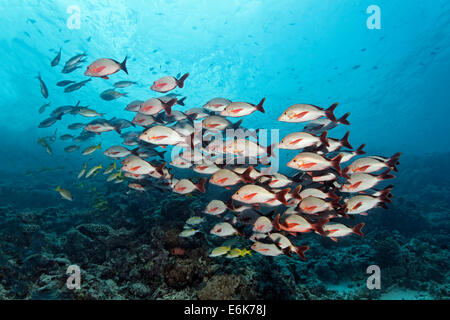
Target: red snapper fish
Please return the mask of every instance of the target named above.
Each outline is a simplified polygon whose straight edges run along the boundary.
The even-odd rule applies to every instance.
[[[254,105],[250,103],[246,102],[233,102],[226,106],[224,110],[220,112],[221,117],[222,116],[231,117],[240,117],[252,114],[253,112],[258,111],[265,113],[263,106],[265,99],[264,97],[257,105]]]
[[[203,178],[199,183],[195,184],[191,181],[187,179],[182,179],[177,182],[173,187],[174,192],[181,194],[187,194],[197,190],[203,193],[205,192],[205,188],[204,185],[206,181],[206,178]]]
[[[327,237],[331,238],[331,239],[336,242],[339,240],[336,238],[347,236],[351,234],[356,234],[362,237],[364,237],[364,235],[361,230],[365,223],[361,223],[351,228],[345,225],[338,223],[330,223],[332,224],[327,224],[322,228],[325,232]]]
[[[172,116],[171,108],[177,101],[176,97],[172,99],[167,102],[164,102],[160,99],[156,98],[152,98],[147,100],[141,104],[139,109],[138,112],[145,115],[154,115],[159,113],[160,111],[165,110],[168,116]]]
[[[367,190],[373,188],[377,183],[381,181],[391,179],[396,177],[388,173],[392,170],[388,169],[381,174],[375,175],[366,173],[358,172],[351,175],[346,184],[342,185],[341,191],[344,192],[354,193]]]
[[[294,122],[296,123],[305,122],[318,119],[322,117],[326,117],[333,122],[349,125],[350,123],[346,120],[347,114],[343,117],[337,120],[334,114],[335,109],[339,103],[335,103],[328,108],[329,109],[324,109],[320,107],[314,105],[306,104],[295,104],[289,107],[283,114],[279,116],[278,120],[282,122]]]
[[[332,159],[328,159],[321,155],[315,153],[309,152],[302,152],[296,156],[290,161],[287,164],[287,166],[298,170],[307,171],[321,171],[332,167],[337,170],[337,172],[341,173],[340,162],[343,155],[339,155]]]
[[[108,76],[122,70],[128,75],[126,64],[127,58],[126,56],[122,63],[117,62],[116,60],[105,58],[97,59],[87,67],[87,69],[84,74],[87,76],[96,77],[100,77],[104,79],[109,79]]]
[[[165,76],[155,81],[150,88],[151,90],[163,93],[170,91],[176,88],[176,87],[183,88],[184,84],[184,82],[189,75],[189,73],[185,73],[180,79],[176,79],[175,77],[171,76]]]
[[[260,186],[252,184],[247,185],[243,186],[234,194],[233,193],[232,199],[245,203],[250,204],[262,204],[264,203],[269,204],[274,202],[278,200],[280,202],[285,205],[287,205],[287,200],[286,202],[285,196],[290,190],[290,188],[287,188],[275,193],[268,190]]]

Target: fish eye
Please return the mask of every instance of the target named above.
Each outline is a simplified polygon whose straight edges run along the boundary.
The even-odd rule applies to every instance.
[[[293,162],[297,162],[297,160],[295,159],[293,159]]]

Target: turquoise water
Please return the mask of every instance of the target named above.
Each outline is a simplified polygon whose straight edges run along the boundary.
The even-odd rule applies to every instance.
[[[0,97],[3,112],[0,114],[2,191],[0,205],[13,212],[40,211],[55,207],[67,214],[71,209],[90,210],[93,195],[81,190],[73,192],[80,201],[63,203],[54,190],[57,184],[75,189],[80,182],[76,177],[86,159],[79,152],[67,153],[63,149],[73,143],[58,139],[72,122],[87,122],[79,116],[68,115],[49,128],[38,128],[38,124],[60,105],[88,105],[108,118],[117,117],[131,120],[134,114],[123,109],[134,99],[145,100],[155,95],[149,88],[155,80],[166,75],[190,74],[183,89],[173,91],[187,97],[185,108],[176,106],[177,111],[200,106],[214,97],[256,103],[265,96],[265,113],[256,112],[243,119],[243,126],[250,128],[280,129],[280,138],[298,128],[297,124],[278,122],[277,117],[293,103],[307,103],[326,107],[338,101],[337,116],[350,112],[351,127],[341,126],[333,130],[332,137],[341,137],[350,129],[350,141],[354,148],[364,143],[368,154],[388,156],[400,151],[406,165],[397,176],[395,195],[402,199],[390,211],[414,212],[418,215],[436,212],[436,218],[425,217],[439,224],[443,238],[434,238],[430,226],[417,231],[411,220],[411,230],[404,225],[410,221],[407,215],[388,221],[386,217],[373,220],[375,239],[383,239],[382,232],[401,232],[394,237],[398,252],[407,251],[407,243],[422,234],[438,249],[428,254],[438,255],[440,245],[449,245],[446,233],[448,226],[448,185],[446,165],[450,148],[448,129],[450,91],[448,87],[450,66],[450,1],[422,1],[418,0],[336,1],[297,0],[293,1],[133,1],[117,0],[94,3],[90,1],[23,1],[1,0],[0,55],[2,59]],[[62,80],[87,80],[83,74],[87,66],[96,59],[104,57],[121,61],[127,56],[128,75],[121,70],[107,80],[95,78],[79,90],[67,93],[55,84]],[[104,101],[99,94],[121,80],[137,81],[137,85],[118,90],[129,95],[112,101]],[[443,278],[432,280],[444,287],[434,298],[448,297],[448,274],[439,268],[448,264],[448,255],[433,258]],[[105,148],[121,141],[115,132],[108,132],[80,144],[81,149],[101,142]],[[64,63],[77,53],[87,53],[86,61],[80,69],[68,74],[61,73]],[[144,202],[132,196],[133,205],[127,210],[148,209],[160,202],[161,195],[154,194]],[[367,24],[372,14],[366,11],[371,4],[380,8],[381,29],[369,29]],[[94,186],[104,194],[124,195],[127,191],[126,185],[105,187],[104,180]],[[57,138],[52,145],[53,155],[36,143],[38,138],[52,135],[57,127]],[[429,283],[405,272],[403,277],[412,281],[409,289],[427,291]],[[295,153],[279,152],[281,172],[292,172],[284,166]],[[40,73],[47,86],[50,97],[43,99],[36,77]],[[66,232],[85,220],[74,217],[61,230],[47,232]],[[106,167],[110,162],[98,151],[88,166],[101,163]],[[71,5],[80,13],[79,25],[73,26],[73,11],[67,12]],[[125,298],[156,298],[152,295],[126,294],[121,290],[120,295]],[[61,61],[54,68],[49,64],[62,47]],[[38,109],[48,101],[52,104],[40,115]],[[59,168],[42,173],[26,174],[44,168]],[[360,245],[355,238],[345,249]],[[95,217],[88,217],[89,223],[101,223]],[[122,220],[115,220],[115,229],[120,229]],[[208,190],[209,200],[218,191]],[[138,225],[145,218],[133,216]],[[374,242],[369,241],[364,244],[370,248]],[[398,264],[408,264],[403,257]],[[63,254],[63,248],[52,253]],[[124,217],[123,227],[130,222]],[[72,256],[71,263],[80,263]],[[176,296],[172,291],[166,297]],[[128,199],[121,206],[130,204]]]

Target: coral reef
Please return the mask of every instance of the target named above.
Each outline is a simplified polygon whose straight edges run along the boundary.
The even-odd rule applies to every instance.
[[[178,237],[187,218],[203,208],[207,201],[200,196],[189,197],[148,192],[129,198],[123,196],[121,187],[116,185],[95,185],[106,205],[101,208],[85,205],[92,202],[92,193],[82,191],[74,195],[80,203],[63,203],[58,199],[49,198],[43,203],[27,200],[23,206],[15,204],[17,190],[3,187],[0,214],[0,299],[7,299],[286,299],[380,299],[400,296],[411,297],[415,291],[418,298],[449,299],[449,263],[450,224],[449,217],[450,198],[441,196],[450,188],[438,179],[422,178],[423,188],[411,191],[410,184],[419,186],[417,172],[413,170],[416,160],[402,164],[402,170],[395,191],[396,198],[389,210],[379,209],[364,218],[366,237],[351,236],[335,242],[315,234],[305,235],[298,244],[309,243],[306,263],[294,257],[265,257],[257,254],[233,259],[208,257],[211,248],[224,241],[207,233],[215,221],[211,216],[202,227],[203,232],[189,238]],[[381,270],[381,290],[369,290],[366,286],[367,275],[366,270],[369,265],[378,265]],[[66,286],[68,265],[78,265],[81,270],[81,289],[69,290]],[[239,245],[249,247],[242,239],[237,239]],[[20,185],[21,192],[27,192],[26,186]],[[31,197],[41,198],[41,194],[35,190],[36,195]],[[348,224],[358,223],[360,219],[356,218]],[[31,184],[27,184],[30,189],[36,188]]]

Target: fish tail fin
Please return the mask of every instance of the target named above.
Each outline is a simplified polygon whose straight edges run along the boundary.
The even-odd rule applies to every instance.
[[[162,102],[162,105],[167,115],[170,116],[172,115],[172,113],[171,109],[173,105],[177,102],[177,99],[175,98],[173,98],[166,103]]]
[[[55,190],[58,191],[62,190],[61,189],[59,185],[58,185]]]
[[[295,253],[304,261],[306,261],[306,258],[304,254],[308,249],[309,251],[309,246],[305,245],[303,246],[298,246],[294,247]]]
[[[200,183],[195,184],[195,185],[198,189],[200,192],[205,193],[205,183],[207,179],[205,178],[202,179],[198,182]]]
[[[276,156],[273,151],[274,151],[274,150],[277,146],[278,144],[276,143],[274,143],[272,144],[266,148],[266,150],[268,157],[272,157],[276,158]]]
[[[340,199],[340,197],[335,194],[335,189],[331,189],[327,194],[328,197],[336,201],[339,201]]]
[[[164,168],[166,164],[165,162],[161,164],[156,167],[155,166],[155,171],[159,173],[162,176],[164,176],[163,168]]]
[[[184,82],[189,75],[189,73],[185,73],[180,79],[176,80],[176,82],[179,88],[183,88],[184,84]]]
[[[326,146],[327,147],[329,147],[329,143],[327,137],[328,131],[323,131],[319,138],[322,144]]]
[[[363,149],[365,146],[365,144],[363,144],[359,147],[357,147],[359,148],[355,151],[356,155],[361,155],[366,153]]]
[[[195,146],[194,145],[194,139],[195,133],[194,131],[191,135],[187,136],[184,138],[184,142],[190,146],[191,150],[194,150]]]
[[[240,176],[241,178],[244,183],[254,183],[254,179],[250,177],[251,172],[255,169],[254,168],[253,166],[249,166]]]
[[[287,200],[286,202],[285,196],[291,189],[289,188],[287,188],[280,191],[275,194],[276,199],[285,205],[287,205]]]
[[[263,107],[264,101],[265,103],[265,98],[261,98],[263,99],[255,106],[257,110],[263,113],[265,113],[265,111]]]
[[[183,106],[185,106],[184,101],[186,98],[187,97],[184,97],[182,98],[178,100],[177,99],[177,104]]]
[[[343,155],[341,154],[339,154],[331,160],[331,166],[341,175],[343,174],[342,170],[340,166],[340,163],[343,157]]]
[[[325,231],[323,230],[323,226],[330,221],[328,220],[330,219],[324,219],[314,222],[310,222],[311,226],[312,229],[318,233],[323,236],[325,236],[327,235]]]
[[[341,145],[347,148],[352,149],[354,148],[350,145],[350,144],[348,140],[348,136],[349,138],[350,131],[347,131],[343,138],[340,141]]]
[[[333,103],[329,108],[325,110],[325,116],[333,122],[337,122],[336,118],[334,114],[334,111],[338,104],[339,103]]]
[[[391,167],[395,170],[393,171],[398,171],[396,167],[394,166],[397,164],[401,154],[400,152],[393,154],[387,161],[386,164],[389,167]]]
[[[386,180],[390,179],[395,178],[395,176],[391,174],[389,174],[391,171],[391,169],[387,169],[387,170],[380,174],[378,177],[379,180]]]
[[[278,214],[275,218],[272,223],[273,227],[278,231],[280,231],[281,227],[280,229],[279,217],[280,219],[280,214]]]
[[[233,124],[232,125],[232,129],[236,130],[241,126],[243,119],[240,119],[240,120]]]
[[[301,200],[301,198],[300,193],[302,189],[302,185],[301,184],[299,185],[295,188],[291,194],[292,194],[293,198],[300,200]]]
[[[227,202],[226,204],[225,204],[228,209],[233,211],[234,209],[235,211],[234,203],[233,205],[233,200],[231,197]]]
[[[387,209],[386,204],[385,206],[386,201],[388,203],[392,203],[392,200],[389,198],[392,197],[391,191],[393,187],[393,185],[391,185],[379,191],[379,196],[378,196],[380,201],[379,206],[383,207],[383,208]],[[383,205],[384,203],[384,207]]]
[[[362,231],[360,230],[364,227],[365,223],[361,223],[357,225],[352,228],[352,232],[362,237],[364,237],[364,235]]]
[[[123,71],[127,74],[128,74],[128,71],[126,65],[127,59],[127,55],[121,64],[120,62],[120,66]]]
[[[164,154],[165,156],[166,151],[160,151],[162,152],[157,152],[157,155],[162,159],[164,159]]]
[[[350,112],[348,112],[341,117],[342,118],[337,119],[337,121],[335,122],[346,125],[350,125],[350,123],[347,119],[350,114]]]
[[[137,147],[134,149],[130,150],[130,152],[134,155],[138,156],[138,151],[140,148],[141,147]]]
[[[298,172],[298,173],[294,175],[291,179],[293,182],[300,182],[302,181],[302,177],[304,173],[302,172]],[[301,191],[301,187],[303,186],[299,185]]]

